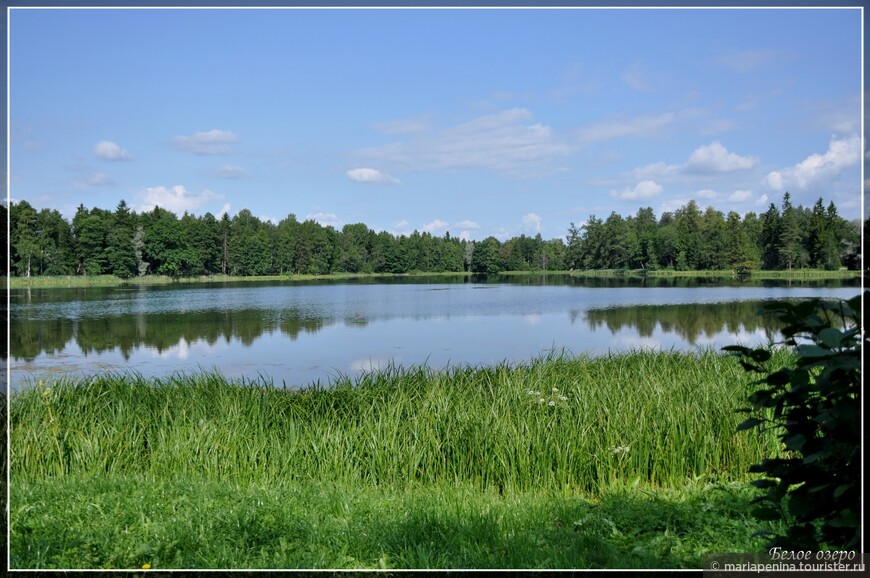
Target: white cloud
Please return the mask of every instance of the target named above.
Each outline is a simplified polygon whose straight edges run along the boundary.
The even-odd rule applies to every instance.
[[[431,122],[429,115],[422,115],[420,116],[378,123],[373,126],[376,130],[385,134],[413,134],[423,132],[430,128]]]
[[[715,199],[719,197],[718,193],[712,190],[708,189],[697,191],[696,195],[698,198],[705,199],[711,199],[709,200]]]
[[[699,147],[691,154],[688,161],[684,166],[684,171],[692,173],[720,173],[751,169],[759,164],[759,159],[755,157],[745,157],[729,152],[719,141],[715,141],[710,144]]]
[[[580,129],[578,136],[581,141],[588,142],[596,142],[620,138],[644,136],[653,133],[679,120],[676,113],[664,113],[657,115],[648,115],[625,120],[619,119],[596,124]]]
[[[458,238],[467,242],[472,240],[471,235],[471,231],[467,230],[463,230],[458,234]]]
[[[132,160],[133,156],[127,151],[114,142],[108,141],[98,141],[94,147],[94,154],[101,159],[112,161],[125,161]]]
[[[631,182],[644,181],[669,182],[684,182],[688,180],[694,180],[700,176],[705,177],[749,170],[756,167],[759,163],[759,158],[751,156],[741,156],[728,151],[720,142],[715,141],[707,145],[702,145],[693,151],[685,163],[677,164],[670,164],[663,162],[652,163],[637,168],[616,179],[597,179],[591,184],[602,185],[614,185],[627,180]],[[626,190],[615,194],[617,196],[626,194]]]
[[[201,155],[226,155],[231,153],[232,149],[231,145],[238,141],[237,137],[234,133],[217,129],[203,132],[197,132],[190,136],[179,135],[173,138],[171,142],[173,147]]]
[[[861,139],[857,134],[847,138],[832,137],[827,151],[823,154],[813,154],[802,161],[793,166],[769,173],[766,179],[767,184],[771,189],[778,190],[791,187],[806,189],[818,184],[832,180],[846,169],[858,164],[862,157],[862,150]]]
[[[644,71],[642,70],[639,62],[634,62],[621,76],[621,78],[624,83],[632,89],[641,92],[647,92],[651,90],[651,86]]]
[[[753,195],[752,190],[735,190],[728,198],[728,202],[743,202],[749,200]]]
[[[230,165],[223,165],[217,169],[217,173],[221,178],[236,180],[249,178],[250,174],[245,169],[241,167]]]
[[[778,171],[771,171],[767,176],[765,180],[768,187],[775,190],[784,190],[784,185],[782,173]]]
[[[204,190],[199,193],[191,193],[182,185],[176,185],[170,188],[164,186],[150,187],[136,195],[142,200],[139,210],[145,212],[152,210],[156,205],[177,214],[198,209],[207,204],[224,198],[223,194],[218,194],[208,190]]]
[[[313,214],[308,214],[306,218],[308,220],[313,220],[323,226],[331,226],[337,228],[342,224],[335,213],[328,213],[318,212]]]
[[[541,232],[541,227],[542,217],[535,213],[529,213],[524,215],[522,219],[523,224],[526,230],[531,230],[537,233]]]
[[[652,198],[658,195],[664,188],[652,180],[645,180],[638,183],[634,188],[627,188],[621,191],[611,191],[610,196],[616,198],[626,200],[644,200]]]
[[[680,176],[682,169],[685,165],[669,164],[662,162],[657,162],[646,165],[633,170],[629,175],[632,180],[666,180],[675,178]]]
[[[388,174],[382,172],[376,169],[368,168],[357,168],[346,171],[346,175],[353,181],[363,183],[396,185],[400,184],[400,181]]]
[[[469,220],[465,220],[455,224],[456,227],[463,229],[479,229],[480,225],[477,222]]]
[[[761,206],[761,205],[765,205],[768,201],[769,199],[767,195],[766,194],[762,194],[757,200],[755,204]]]
[[[425,232],[433,233],[439,230],[447,228],[449,224],[448,222],[439,219],[435,219],[435,220],[423,226],[422,229]]]
[[[493,171],[516,177],[525,177],[548,174],[560,169],[551,165],[553,161],[570,153],[572,148],[549,127],[539,123],[529,124],[532,114],[526,109],[517,108],[477,118],[465,123],[438,130],[428,130],[412,136],[407,140],[360,150],[355,153],[359,158],[386,164],[407,171],[431,171],[481,169]]]
[[[728,53],[719,57],[718,63],[723,66],[739,73],[748,73],[763,67],[780,62],[786,57],[783,53],[771,50],[744,50],[744,51]]]
[[[74,186],[79,189],[86,189],[90,187],[109,186],[116,184],[116,182],[108,173],[98,172],[91,175],[84,181],[80,180],[74,182]]]

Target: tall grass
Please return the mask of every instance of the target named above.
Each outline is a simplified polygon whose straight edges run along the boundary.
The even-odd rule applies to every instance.
[[[406,488],[422,485],[457,484],[522,491],[541,489],[594,492],[613,484],[678,485],[695,478],[745,479],[750,465],[779,450],[774,437],[735,432],[749,388],[747,375],[734,359],[714,353],[638,352],[594,358],[554,356],[524,364],[487,367],[455,367],[441,372],[425,367],[389,367],[354,380],[343,376],[328,386],[289,391],[263,383],[231,382],[214,373],[178,375],[162,380],[115,374],[43,383],[14,394],[10,401],[11,474],[14,481],[60,476],[131,475],[168,479],[190,477],[248,483],[327,481],[349,485]]]

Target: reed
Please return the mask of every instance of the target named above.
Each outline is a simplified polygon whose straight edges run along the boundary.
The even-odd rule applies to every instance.
[[[391,367],[356,378],[338,377],[332,383],[299,390],[277,388],[263,379],[256,382],[228,381],[216,373],[180,374],[150,381],[134,374],[110,374],[38,384],[13,394],[10,403],[10,457],[12,481],[64,476],[147,476],[157,478],[192,478],[263,484],[284,481],[332,482],[355,486],[404,488],[453,484],[513,491],[596,491],[629,480],[651,486],[678,486],[691,479],[745,480],[750,465],[779,451],[775,437],[735,432],[750,388],[747,375],[734,359],[709,351],[694,353],[640,351],[594,358],[554,355],[522,364],[485,367],[456,367],[441,371],[425,367]]]

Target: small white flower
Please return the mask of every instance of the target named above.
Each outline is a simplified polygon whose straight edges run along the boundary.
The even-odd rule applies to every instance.
[[[553,393],[557,393],[559,391],[558,388],[554,387],[553,386],[552,391]]]
[[[565,396],[560,395],[558,399],[561,401],[567,401],[567,397]]]
[[[549,406],[554,407],[556,405],[555,401],[550,401],[549,404]]]
[[[538,401],[538,403],[545,403],[546,400],[544,398],[540,398]]]

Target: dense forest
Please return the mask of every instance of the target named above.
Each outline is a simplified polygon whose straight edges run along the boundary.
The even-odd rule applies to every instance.
[[[614,269],[733,270],[816,268],[821,269],[860,268],[860,222],[842,219],[832,201],[826,207],[821,197],[811,209],[793,205],[786,192],[779,208],[772,203],[764,214],[730,212],[726,215],[710,206],[702,211],[694,200],[673,212],[664,212],[658,219],[650,207],[640,208],[634,216],[624,217],[613,211],[605,221],[593,215],[579,227],[572,222],[564,239],[543,240],[541,235],[514,237],[502,242],[494,237],[473,241],[416,231],[406,236],[374,231],[362,223],[344,225],[340,230],[311,220],[299,221],[292,213],[276,224],[258,219],[246,208],[231,218],[228,214],[195,216],[186,212],[181,216],[159,207],[137,214],[122,200],[114,211],[80,205],[70,223],[53,209],[36,210],[26,200],[0,207],[0,217],[9,219],[9,255],[12,275],[23,277],[42,275],[113,275],[124,278],[156,274],[176,277],[220,274],[238,276],[349,273],[466,272],[491,274],[503,271]]]

